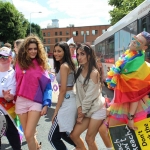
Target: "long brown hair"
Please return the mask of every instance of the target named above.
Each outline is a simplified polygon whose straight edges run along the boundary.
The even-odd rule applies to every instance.
[[[99,71],[99,75],[100,77],[100,73],[99,70],[97,66],[96,59],[95,51],[89,46],[91,45],[85,44],[79,44],[77,47],[76,51],[79,49],[81,49],[85,51],[87,59],[90,63],[89,62],[88,68],[88,72],[86,78],[85,76],[84,84],[87,84],[89,82],[91,71],[92,73],[93,68],[97,69],[98,73]],[[76,74],[75,78],[75,82],[76,81],[82,71],[82,66],[79,66],[79,67]],[[89,57],[89,61],[88,59]],[[78,59],[77,60],[78,62]],[[101,80],[100,81],[101,83]]]
[[[35,35],[30,35],[24,39],[24,41],[19,48],[18,52],[17,61],[21,68],[23,69],[27,69],[31,66],[33,65],[32,60],[28,55],[28,49],[29,45],[33,43],[37,45],[37,53],[36,58],[35,58],[40,66],[45,70],[47,70],[48,69],[47,56],[46,52],[42,43],[40,39]]]

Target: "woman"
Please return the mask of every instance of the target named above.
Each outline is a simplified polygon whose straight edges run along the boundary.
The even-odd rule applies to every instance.
[[[47,70],[47,56],[42,43],[40,39],[37,36],[31,35],[27,37],[21,45],[18,52],[17,58],[17,62],[15,68],[16,72],[17,88],[16,93],[17,97],[16,102],[16,114],[18,114],[20,120],[22,125],[29,150],[36,150],[40,147],[36,141],[35,137],[34,137],[36,129],[36,126],[40,118],[40,116],[45,115],[47,112],[47,107],[50,106],[51,96],[51,85]]]
[[[104,106],[104,98],[102,97],[101,90],[101,83],[99,71],[96,64],[96,60],[94,50],[89,46],[85,44],[83,45],[79,45],[77,48],[77,60],[80,66],[78,69],[75,79],[76,83],[76,99],[78,111],[78,115],[77,122],[75,126],[73,131],[70,136],[76,145],[76,149],[82,150],[86,150],[86,148],[81,138],[80,137],[81,133],[85,131],[87,128],[86,140],[89,150],[98,150],[98,149],[94,141],[95,141],[95,137],[98,131],[99,127],[102,123],[103,119],[105,119],[106,115],[106,110]]]
[[[18,54],[18,50],[20,45],[21,45],[22,42],[23,44],[24,39],[19,39],[15,41],[14,42],[14,49],[16,56]]]
[[[54,49],[53,55],[55,72],[56,72],[56,79],[59,85],[59,93],[58,100],[54,114],[52,118],[52,126],[49,133],[48,137],[50,142],[54,149],[59,150],[67,150],[66,145],[62,142],[61,138],[62,138],[70,144],[75,146],[75,145],[70,138],[69,135],[73,129],[76,119],[76,115],[77,111],[76,104],[75,95],[73,92],[74,80],[75,66],[71,58],[69,47],[66,42],[60,42],[55,44]]]
[[[100,58],[96,58],[96,62],[100,73],[100,79],[102,83],[105,81],[104,76],[104,71],[103,66],[101,62]]]

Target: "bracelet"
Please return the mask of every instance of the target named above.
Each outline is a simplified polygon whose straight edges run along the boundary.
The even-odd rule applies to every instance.
[[[131,115],[129,112],[128,115],[128,120],[133,120],[134,119],[134,115]]]

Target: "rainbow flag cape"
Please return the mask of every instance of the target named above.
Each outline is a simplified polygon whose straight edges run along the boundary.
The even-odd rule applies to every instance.
[[[22,140],[23,136],[23,129],[19,120],[19,117],[16,115],[15,110],[15,104],[12,102],[7,103],[9,102],[5,102],[7,101],[3,98],[0,98],[0,105],[3,109],[5,114],[8,115],[9,115],[10,118],[18,130],[19,136],[20,134],[20,140]]]
[[[106,80],[107,83],[109,88],[113,88],[114,90],[114,100],[113,98],[114,103],[121,103],[130,102],[134,102],[139,100],[149,93],[150,93],[150,64],[146,62],[145,61],[145,51],[141,50],[142,51],[131,51],[127,50],[119,59],[115,64],[115,66],[111,68],[109,72],[108,73],[108,77]]]

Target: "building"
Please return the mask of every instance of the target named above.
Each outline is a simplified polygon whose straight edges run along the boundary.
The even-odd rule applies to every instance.
[[[53,53],[53,48],[55,43],[62,41],[67,41],[71,38],[73,37],[75,43],[83,43],[87,42],[91,44],[94,44],[94,40],[104,32],[110,27],[110,25],[106,25],[88,26],[74,27],[73,23],[68,26],[70,27],[60,28],[59,29],[58,20],[54,18],[55,24],[52,21],[52,25],[47,25],[49,26],[47,28],[43,29],[42,28],[42,32],[44,40],[44,45],[49,55],[49,57],[51,57]],[[56,25],[58,25],[57,28]],[[55,25],[54,27],[53,24]]]

